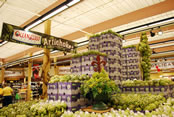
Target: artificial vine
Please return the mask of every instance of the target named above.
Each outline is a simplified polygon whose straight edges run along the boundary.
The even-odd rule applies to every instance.
[[[152,53],[152,52],[148,43],[148,39],[146,34],[144,31],[141,35],[140,42],[138,46],[138,50],[140,51],[141,59],[142,57],[141,61],[141,65],[142,71],[143,80],[150,80],[150,75],[151,65],[150,60],[151,62],[150,57]]]

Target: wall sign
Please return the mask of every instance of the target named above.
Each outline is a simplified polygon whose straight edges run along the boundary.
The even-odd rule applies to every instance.
[[[174,61],[166,61],[162,62],[157,62],[150,64],[152,65],[151,70],[157,69],[156,66],[158,66],[158,69],[163,69],[174,68]]]
[[[38,47],[51,49],[56,50],[64,51],[69,52],[74,52],[76,49],[76,43],[72,41],[71,41],[56,37],[41,33],[32,31],[28,32],[23,30],[23,28],[20,28],[20,27],[5,23],[3,23],[3,27],[1,37],[2,40],[13,42],[21,44],[24,44]]]

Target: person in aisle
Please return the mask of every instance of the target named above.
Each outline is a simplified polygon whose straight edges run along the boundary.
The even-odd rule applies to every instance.
[[[7,106],[12,103],[12,101],[13,89],[10,87],[6,85],[8,84],[4,84],[3,93],[2,92],[3,96],[3,106]]]

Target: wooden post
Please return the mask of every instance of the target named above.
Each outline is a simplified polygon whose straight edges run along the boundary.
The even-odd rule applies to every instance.
[[[47,85],[50,78],[49,79],[48,73],[50,70],[50,50],[48,49],[44,49],[43,65],[42,67],[43,69],[42,68],[42,73],[41,77],[43,78],[43,83],[42,87],[43,89],[41,98],[43,99],[47,99]],[[49,35],[51,31],[51,22],[52,21],[48,20],[46,22],[45,20],[44,30],[45,34],[48,34]]]
[[[57,71],[58,73],[57,68],[57,64],[54,64],[54,75],[57,75]],[[54,58],[54,63],[58,62],[57,61],[57,57]]]
[[[2,67],[1,70],[1,78],[0,76],[1,80],[0,78],[0,83],[3,83],[4,79],[5,71],[5,67]],[[5,63],[3,59],[2,61],[2,65]]]
[[[28,64],[28,79],[27,92],[27,100],[28,102],[31,98],[31,82],[32,68],[32,59],[29,59]],[[29,53],[29,57],[33,56],[32,55],[32,53]]]

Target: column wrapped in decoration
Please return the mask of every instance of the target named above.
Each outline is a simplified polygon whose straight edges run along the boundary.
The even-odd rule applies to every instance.
[[[142,72],[143,80],[149,80],[150,78],[151,62],[150,64],[151,59],[150,61],[150,57],[152,53],[152,52],[148,43],[148,39],[146,34],[147,33],[143,32],[140,38],[140,42],[138,46],[138,50],[140,51],[141,61]]]

